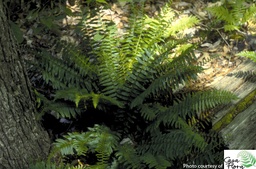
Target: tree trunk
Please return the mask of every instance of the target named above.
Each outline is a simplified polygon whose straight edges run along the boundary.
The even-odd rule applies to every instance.
[[[2,0],[0,0],[0,76],[0,169],[14,169],[27,168],[29,163],[33,162],[36,160],[42,159],[46,157],[49,151],[50,143],[49,138],[47,134],[35,119],[35,110],[33,102],[33,98],[31,94],[27,78],[21,61],[21,57],[19,56],[16,42],[11,31],[4,13],[4,9]]]

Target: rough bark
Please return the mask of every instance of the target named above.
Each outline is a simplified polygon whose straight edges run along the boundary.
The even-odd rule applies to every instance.
[[[4,13],[4,9],[2,0],[0,0],[0,76],[0,169],[12,169],[27,168],[28,164],[38,159],[45,158],[49,150],[50,141],[47,134],[35,119],[35,110],[33,102],[33,98],[31,94],[27,78],[21,60],[21,58],[18,53],[16,42],[13,36]]]

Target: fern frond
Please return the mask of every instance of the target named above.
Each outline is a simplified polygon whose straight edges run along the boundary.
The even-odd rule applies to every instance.
[[[146,167],[145,164],[141,163],[140,157],[136,150],[132,145],[128,144],[123,144],[125,145],[119,146],[117,154],[118,160],[122,165],[124,168],[131,169],[144,168]]]
[[[180,34],[187,29],[193,27],[197,24],[199,23],[198,17],[197,19],[195,16],[189,16],[187,17],[183,17],[175,22],[173,22],[169,29],[168,27],[165,33],[165,37],[174,36],[176,37],[177,34]]]
[[[145,120],[152,121],[157,117],[158,113],[160,113],[160,112],[165,110],[165,108],[159,105],[155,104],[144,104],[139,107],[140,109],[140,111],[142,116]]]
[[[62,102],[58,101],[53,101],[48,99],[43,95],[39,93],[37,93],[37,99],[40,103],[39,102],[39,106],[42,106],[41,112],[40,112],[39,116],[43,116],[43,114],[49,111],[52,111],[56,117],[57,118],[63,117],[64,118],[69,118],[76,117],[76,115],[80,114],[81,110],[82,109],[77,108],[76,106],[69,103]]]
[[[209,90],[211,91],[198,92],[194,94],[187,95],[186,98],[178,103],[176,103],[172,106],[159,108],[156,114],[152,114],[154,118],[154,120],[147,130],[152,131],[156,130],[162,123],[165,126],[169,126],[177,128],[184,128],[188,127],[186,120],[187,117],[191,118],[195,116],[199,117],[201,112],[203,112],[212,108],[218,105],[225,104],[229,103],[232,100],[237,98],[235,95],[229,92],[225,91],[213,90]]]
[[[229,73],[228,76],[234,76],[238,78],[242,78],[246,81],[254,83],[256,82],[256,73],[253,71],[240,71],[233,73]]]
[[[199,92],[195,92],[197,93],[187,95],[186,98],[179,103],[175,104],[175,105],[170,107],[169,110],[171,112],[178,113],[184,120],[187,116],[191,117],[197,114],[199,116],[201,112],[203,112],[221,104],[226,104],[237,98],[236,95],[233,94],[227,91],[215,90],[208,90],[210,91]],[[164,116],[162,119],[165,120]]]
[[[216,16],[217,19],[226,21],[228,23],[234,23],[236,18],[233,18],[233,17],[230,13],[228,9],[224,6],[223,5],[217,6],[217,5],[206,9],[210,12],[215,16]]]
[[[232,100],[237,99],[237,96],[231,93],[231,92],[219,90],[208,90],[210,91],[197,92],[194,94],[188,95],[183,101],[178,104],[174,111],[175,112],[179,112],[180,116],[184,118],[187,116],[192,117],[194,112],[195,113],[199,116],[201,112],[203,112],[217,106],[218,105],[230,103]],[[176,106],[172,106],[175,107],[176,107]]]
[[[248,58],[255,62],[256,62],[256,52],[252,51],[243,51],[235,55]]]
[[[125,144],[119,148],[119,150],[117,154],[119,157],[119,161],[122,162],[123,167],[128,168],[136,169],[139,168],[163,168],[163,169],[168,167],[172,165],[171,164],[170,161],[165,158],[164,156],[147,153],[139,155],[138,152],[136,152],[134,148],[129,145]]]
[[[227,24],[225,25],[224,26],[224,30],[227,31],[239,30],[239,26],[237,25]]]
[[[170,166],[171,166],[171,164],[164,156],[160,155],[155,155],[148,153],[144,154],[141,157],[141,161],[146,164],[147,164],[149,168],[165,169]]]
[[[194,132],[189,128],[183,128],[185,129],[178,130],[174,130],[174,129],[169,132],[165,134],[161,133],[157,133],[153,135],[149,143],[143,143],[139,149],[142,152],[146,151],[155,154],[153,155],[158,155],[159,151],[160,152],[168,159],[172,161],[176,158],[180,158],[184,156],[188,155],[192,148],[195,147],[203,151],[207,145],[204,138],[199,134],[195,132]]]
[[[80,64],[79,64],[81,67],[80,70],[74,69],[73,65],[77,64],[73,62],[67,62],[68,60],[64,61],[60,59],[58,59],[52,56],[51,55],[50,53],[46,51],[42,51],[41,55],[42,57],[41,63],[40,63],[43,76],[43,77],[46,82],[47,83],[51,83],[52,86],[56,89],[61,89],[73,86],[80,87],[88,88],[88,90],[92,90],[93,88],[92,86],[93,82],[87,81],[85,80],[91,80],[88,78],[86,78],[90,70],[87,70],[83,68],[85,67]],[[85,65],[87,67],[91,67],[93,70],[93,66],[89,66],[89,63]],[[78,62],[80,62],[81,63],[79,59]]]
[[[71,155],[75,153],[75,152],[79,155],[85,155],[88,150],[88,148],[83,140],[85,137],[85,133],[78,133],[72,132],[74,133],[68,133],[68,134],[64,136],[63,135],[64,139],[57,139],[55,143],[55,149],[58,149],[61,153],[63,155]]]
[[[72,132],[74,133],[68,133],[68,135],[63,136],[63,139],[57,139],[55,143],[54,144],[54,148],[52,152],[50,157],[52,157],[55,153],[60,152],[63,156],[67,155],[71,155],[75,153],[78,155],[86,155],[87,152],[92,152],[96,153],[97,156],[99,161],[99,166],[106,167],[104,164],[109,160],[110,156],[110,154],[114,151],[118,144],[117,140],[119,139],[118,135],[117,135],[111,131],[106,127],[104,126],[96,125],[92,128],[88,128],[89,130],[88,132],[82,133]]]
[[[225,144],[222,137],[217,133],[213,131],[208,132],[210,133],[202,133],[202,135],[205,139],[207,143],[207,145],[203,152],[199,150],[195,149],[193,151],[191,154],[192,155],[186,156],[192,161],[194,161],[194,163],[199,165],[202,164],[213,164],[220,163],[223,161],[223,157],[222,159],[224,153],[223,150],[225,146]]]
[[[54,98],[55,100],[62,99],[71,101],[75,103],[76,107],[78,107],[79,103],[82,101],[88,101],[88,100],[92,101],[94,108],[96,108],[97,107],[99,103],[103,103],[107,102],[111,104],[116,105],[120,107],[122,107],[122,103],[117,100],[103,94],[97,94],[93,92],[89,93],[86,89],[68,88],[70,89],[60,90],[56,91],[55,97]]]
[[[92,61],[89,61],[93,58],[88,58],[90,57],[82,53],[82,52],[76,45],[64,43],[60,43],[60,46],[63,51],[62,52],[62,59],[71,66],[71,65],[73,66],[72,68],[78,71],[81,75],[85,77],[88,76],[93,79],[93,75],[95,75],[97,71],[96,67],[92,64]]]
[[[248,9],[248,10],[245,11],[244,16],[242,22],[246,22],[253,18],[254,16],[255,18],[256,10],[256,6],[254,2],[252,5],[251,3]]]
[[[120,90],[121,91],[119,97],[125,100],[130,100],[138,95],[139,93],[144,91],[145,90],[145,86],[153,80],[155,71],[153,68],[154,58],[151,53],[151,51],[147,51],[143,54],[142,54],[136,58],[138,62],[134,63],[133,68],[126,78],[126,82],[122,87]]]
[[[193,66],[193,62],[194,58],[190,52],[192,48],[191,47],[186,50],[181,52],[179,56],[177,53],[177,57],[173,59],[170,58],[169,55],[171,49],[169,47],[160,53],[156,55],[155,51],[147,50],[142,54],[136,58],[137,62],[134,63],[133,68],[127,78],[128,83],[124,85],[121,89],[121,93],[120,93],[119,97],[126,100],[130,100],[136,98],[141,100],[135,100],[139,105],[144,98],[151,94],[155,94],[161,90],[163,91],[167,90],[168,92],[172,88],[176,87],[182,83],[186,83],[190,80],[196,78],[195,74],[200,72],[203,70],[197,66]],[[144,97],[140,99],[141,96],[138,95],[142,95]],[[130,84],[136,84],[132,86]]]
[[[224,26],[224,30],[227,31],[239,30],[243,24],[247,22],[255,16],[256,11],[255,4],[251,4],[249,5],[243,0],[236,0],[235,2],[231,1],[225,1],[218,5],[215,5],[206,9],[210,12],[217,18],[217,20],[223,21],[225,22]]]
[[[95,54],[99,56],[100,56],[99,62],[100,62],[98,73],[99,77],[99,82],[102,87],[104,87],[102,91],[104,94],[114,98],[118,97],[116,95],[118,88],[119,90],[119,85],[123,83],[125,79],[127,71],[125,66],[124,65],[127,60],[124,55],[120,55],[119,42],[118,38],[115,38],[117,35],[114,27],[109,27],[108,29],[108,33],[104,39],[100,42],[100,46],[96,49]]]
[[[204,151],[204,152],[199,151],[192,155],[195,157],[190,157],[190,160],[194,160],[193,161],[196,165],[205,164],[218,164],[222,162],[224,160],[219,157],[223,157],[224,153],[223,150],[218,152],[215,152],[214,149],[215,148],[217,147],[212,147],[211,144],[208,144]]]
[[[147,97],[150,95],[154,95],[161,90],[167,91],[169,89],[174,88],[172,89],[178,88],[180,84],[184,84],[190,81],[193,76],[199,72],[202,71],[202,68],[197,66],[192,66],[188,67],[181,67],[178,69],[172,69],[167,72],[164,73],[167,73],[163,75],[159,77],[158,77],[152,82],[148,88],[134,99],[131,104],[131,107],[134,107],[139,105],[142,104],[146,97]]]
[[[81,113],[81,109],[77,108],[74,106],[67,104],[69,103],[57,102],[51,102],[47,105],[44,105],[44,109],[42,109],[46,112],[51,110],[52,111],[55,113],[56,118],[61,118],[59,117],[67,118],[71,118],[75,117]]]

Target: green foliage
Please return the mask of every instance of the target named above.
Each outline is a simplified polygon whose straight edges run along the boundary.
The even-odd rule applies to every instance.
[[[96,124],[93,128],[89,128],[89,131],[88,131],[84,133],[78,133],[74,132],[67,135],[62,139],[57,139],[55,143],[55,149],[53,149],[53,155],[55,151],[60,151],[62,156],[63,155],[71,155],[75,154],[81,156],[81,155],[85,155],[88,153],[95,153],[97,157],[98,161],[96,165],[98,166],[99,164],[103,168],[107,166],[107,161],[109,160],[110,156],[114,151],[116,148],[118,144],[118,136],[117,136],[111,131],[106,127],[97,125]]]
[[[80,110],[71,105],[64,102],[52,102],[52,101],[47,99],[44,95],[41,94],[36,91],[35,92],[37,98],[36,103],[37,103],[37,107],[40,111],[40,113],[38,115],[38,119],[40,119],[43,115],[44,113],[49,111],[53,111],[57,114],[54,115],[58,118],[63,117],[68,118],[75,117],[77,113],[78,115],[80,111]]]
[[[220,21],[224,21],[224,30],[227,31],[239,30],[243,24],[244,24],[255,17],[256,11],[256,7],[254,3],[251,3],[250,5],[244,0],[238,0],[232,1],[228,0],[224,0],[224,1],[219,2],[215,5],[209,8],[208,9],[209,13],[210,11],[212,15],[216,17],[216,19]]]
[[[73,111],[59,111],[53,108],[57,103],[64,103],[61,109],[67,109],[71,106],[75,109],[80,109],[79,114],[84,114],[98,111],[102,113],[109,113],[115,117],[110,125],[103,120],[102,124],[96,125],[85,132],[79,133],[69,133],[56,141],[52,156],[60,153],[62,159],[68,155],[76,155],[80,157],[89,157],[91,153],[95,154],[98,160],[88,168],[161,168],[174,167],[179,168],[182,163],[193,158],[199,165],[201,161],[195,158],[200,156],[204,162],[214,163],[219,155],[216,149],[222,143],[213,139],[214,133],[210,132],[206,134],[196,123],[188,123],[193,119],[205,121],[201,114],[219,105],[225,104],[236,98],[233,94],[223,91],[214,90],[195,92],[184,88],[197,78],[197,74],[202,72],[203,68],[199,66],[193,52],[196,46],[187,42],[184,30],[193,26],[199,22],[197,18],[191,17],[176,21],[174,12],[168,7],[163,8],[159,16],[153,18],[145,15],[137,10],[131,17],[128,28],[124,34],[118,34],[115,26],[108,22],[102,20],[100,16],[85,16],[81,22],[77,31],[83,35],[82,48],[73,44],[58,43],[62,52],[62,56],[58,58],[43,50],[40,55],[41,59],[37,65],[45,82],[52,88],[52,96],[40,96],[40,100],[62,117],[74,117]]]
[[[151,117],[151,121],[152,121],[151,125],[149,125],[149,129],[153,131],[157,130],[160,126],[158,126],[162,123],[165,126],[171,125],[176,127],[180,129],[184,128],[188,128],[188,123],[187,125],[186,119],[187,117],[191,118],[197,116],[199,117],[201,112],[204,112],[208,110],[217,106],[218,105],[227,103],[231,100],[236,98],[236,97],[228,92],[224,91],[212,90],[213,91],[208,91],[198,92],[194,94],[189,94],[181,101],[169,107],[160,107],[158,104],[158,111],[154,110],[150,111],[150,107],[144,107],[148,105],[141,105],[143,106],[142,113],[142,115],[146,116],[145,118],[149,120],[148,116],[149,117]]]
[[[233,73],[229,73],[228,76],[234,76],[238,78],[242,78],[246,81],[254,83],[256,82],[256,73],[254,71],[250,70],[251,71],[240,71]]]
[[[256,53],[253,51],[243,51],[239,53],[238,52],[237,56],[245,57],[250,59],[255,62],[256,62]]]
[[[246,81],[248,81],[254,83],[256,82],[256,72],[255,74],[254,70],[250,70],[248,71],[240,71],[233,73],[227,74],[230,76],[234,76],[238,78],[242,78]],[[243,51],[239,53],[238,52],[237,56],[245,57],[250,59],[255,62],[256,62],[256,53],[253,51]]]

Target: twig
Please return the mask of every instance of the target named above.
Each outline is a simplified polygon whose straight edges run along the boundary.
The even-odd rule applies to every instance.
[[[231,49],[231,46],[229,44],[222,35],[219,31],[220,30],[216,29],[218,33],[227,45],[228,45],[229,49]]]

